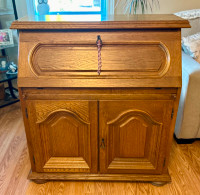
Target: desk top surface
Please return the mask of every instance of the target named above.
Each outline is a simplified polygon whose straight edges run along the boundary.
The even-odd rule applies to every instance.
[[[141,14],[137,15],[111,15],[107,16],[95,15],[59,15],[31,16],[27,16],[13,22],[10,29],[69,29],[141,29],[145,28],[149,29],[168,28],[189,28],[190,26],[188,21],[186,20],[171,14]]]

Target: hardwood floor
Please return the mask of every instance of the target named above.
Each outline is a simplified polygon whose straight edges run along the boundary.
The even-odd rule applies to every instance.
[[[0,109],[0,195],[11,195],[9,194],[20,195],[24,194],[31,195],[42,195],[49,194],[47,195],[78,194],[95,194],[99,195],[104,194],[115,195],[119,194],[121,195],[125,194],[127,195],[132,194],[143,195],[148,194],[156,195],[154,194],[169,195],[196,195],[200,194],[200,141],[196,141],[192,144],[182,145],[177,145],[175,140],[172,145],[169,167],[169,172],[172,178],[172,182],[162,187],[155,187],[148,183],[115,182],[49,182],[45,184],[36,184],[27,180],[27,176],[30,170],[30,165],[26,143],[26,139],[24,129],[19,103]]]

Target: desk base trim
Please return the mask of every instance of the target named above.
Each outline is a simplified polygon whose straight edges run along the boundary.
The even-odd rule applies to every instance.
[[[171,178],[168,172],[165,174],[160,175],[146,174],[88,174],[82,173],[84,174],[75,173],[71,174],[63,173],[38,173],[30,171],[29,176],[28,174],[28,179],[35,181],[36,183],[40,180],[42,180],[45,182],[54,180],[59,181],[61,180],[62,181],[66,180],[71,181],[96,181],[133,181],[152,182],[161,182],[166,183],[171,182]]]

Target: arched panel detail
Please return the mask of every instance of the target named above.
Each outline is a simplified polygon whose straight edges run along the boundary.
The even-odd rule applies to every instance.
[[[73,100],[75,101],[53,100],[27,100],[28,109],[27,109],[32,131],[32,136],[34,139],[35,144],[34,148],[35,166],[37,172],[77,172],[82,173],[97,172],[96,161],[97,163],[97,148],[93,149],[94,142],[97,143],[97,115],[92,113],[91,111],[97,111],[97,101],[81,101]]]
[[[150,114],[144,111],[140,110],[128,110],[122,113],[114,119],[106,123],[109,125],[118,124],[122,122],[120,121],[126,121],[127,124],[131,119],[132,121],[132,117],[140,117],[144,119],[147,123],[147,124],[149,123],[155,125],[159,125],[163,124],[153,119]]]
[[[163,124],[155,120],[152,115],[145,111],[141,110],[126,110],[118,115],[117,117],[112,120],[107,122],[107,147],[108,152],[107,161],[107,165],[108,171],[116,170],[119,169],[123,170],[128,169],[133,171],[143,169],[154,171],[158,168],[155,160],[158,154],[160,142],[158,141],[159,137],[162,133],[163,129]],[[156,147],[158,150],[155,154]]]
[[[91,163],[90,150],[91,152],[90,143],[90,123],[86,122],[74,113],[68,110],[59,110],[51,112],[44,120],[37,122],[39,132],[41,135],[41,142],[43,146],[44,154],[44,163],[43,170],[46,172],[62,171],[65,172],[77,172],[78,170],[82,172],[89,172],[91,167]]]
[[[61,109],[60,110],[56,110],[49,113],[41,120],[38,120],[37,123],[38,124],[53,120],[55,116],[56,117],[58,116],[56,115],[62,116],[66,115],[70,115],[71,117],[75,119],[81,123],[88,125],[90,124],[86,121],[85,121],[75,113],[69,110]]]

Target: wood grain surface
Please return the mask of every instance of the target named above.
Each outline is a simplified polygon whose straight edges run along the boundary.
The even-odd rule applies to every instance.
[[[177,93],[172,89],[160,89],[160,94],[152,94],[157,89],[152,89],[150,94],[144,92],[150,92],[148,89],[137,89],[137,95],[133,89],[110,89],[98,90],[84,89],[80,90],[78,94],[78,89],[56,89],[53,96],[53,90],[44,89],[43,94],[49,94],[50,100],[44,100],[40,93],[40,89],[31,91],[23,89],[22,97],[27,107],[28,116],[23,119],[29,121],[30,127],[26,130],[32,135],[28,140],[34,151],[31,155],[32,167],[33,173],[30,178],[33,179],[44,179],[59,180],[75,178],[78,180],[83,178],[91,180],[106,179],[110,178],[113,182],[115,175],[109,176],[108,178],[97,175],[92,177],[84,175],[65,176],[60,172],[88,172],[97,174],[97,169],[92,169],[93,166],[99,167],[100,173],[121,174],[128,174],[132,173],[134,175],[123,175],[123,181],[127,178],[129,182],[131,176],[134,181],[155,181],[157,177],[151,174],[160,174],[160,181],[171,181],[166,169],[167,165],[166,161],[170,152],[166,153],[170,127],[171,120],[175,120],[171,116],[173,103]],[[62,157],[83,157],[91,170],[86,170],[85,164],[77,159],[74,159],[74,166],[71,166],[72,160]],[[67,92],[74,93],[75,100],[57,100],[57,96],[70,94]],[[88,101],[75,96],[81,94],[86,96],[83,99],[97,96],[95,101]],[[36,100],[29,100],[29,96],[26,97],[26,92],[31,94],[36,93],[37,95]],[[127,99],[121,100],[123,95],[131,94],[132,98],[136,100]],[[58,177],[54,175],[42,173],[43,172],[56,172],[57,169]],[[97,117],[99,112],[99,134],[97,132]],[[104,148],[101,147],[101,140],[105,139]],[[104,94],[110,95],[110,99],[105,100]],[[140,135],[142,127],[144,127],[144,132]],[[100,146],[100,154],[96,154]],[[167,91],[172,92],[172,94],[166,94]],[[90,139],[93,144],[88,145]],[[97,135],[99,136],[99,145],[97,139]],[[97,109],[97,104],[99,104],[99,111]],[[116,95],[118,99],[112,98]],[[119,176],[115,179],[119,181]],[[145,173],[150,175],[141,175]],[[153,95],[150,99],[149,95]],[[90,107],[93,103],[94,107]],[[91,124],[91,128],[87,125]],[[123,128],[124,124],[127,127]],[[96,151],[91,151],[96,148]],[[140,153],[137,152],[140,148]],[[99,160],[96,159],[99,155]],[[78,167],[77,162],[80,162]],[[140,176],[134,174],[141,174]],[[58,159],[52,160],[58,157]],[[38,172],[37,176],[35,172]]]
[[[57,101],[44,101],[37,100],[37,101],[32,100],[26,102],[30,127],[31,140],[27,140],[33,144],[34,156],[31,160],[35,164],[36,172],[86,172],[97,173],[97,131],[97,102],[95,101]]]
[[[137,76],[149,77],[150,76],[158,77],[162,77],[167,71],[170,65],[170,55],[168,50],[166,46],[159,41],[155,42],[140,42],[134,41],[136,42],[108,43],[104,42],[101,51],[101,57],[103,64],[101,71],[105,73],[102,75],[124,75],[128,74],[132,76],[137,73]],[[35,73],[39,76],[62,76],[69,75],[73,76],[78,75],[90,75],[97,76],[97,68],[98,63],[97,52],[97,46],[95,41],[91,42],[80,43],[77,41],[69,44],[40,44],[36,45],[30,55],[30,63],[31,67]],[[113,34],[113,38],[117,36],[116,34]]]
[[[168,136],[169,125],[171,120],[170,110],[172,110],[172,105],[173,101],[154,100],[152,101],[147,100],[125,101],[99,101],[99,108],[100,112],[99,117],[101,122],[99,127],[100,135],[100,139],[104,138],[106,144],[107,150],[100,148],[100,162],[105,162],[100,164],[100,172],[105,173],[136,173],[159,174],[163,174],[164,161],[167,156],[165,152],[166,148],[166,139]]]
[[[81,21],[85,19],[80,17],[74,21],[74,18],[76,17],[70,16],[70,18],[65,15],[50,16],[48,15],[44,17],[39,16],[30,16],[24,17],[19,20],[13,22],[10,29],[79,29],[122,29],[122,28],[126,29],[137,28],[139,29],[144,28],[186,28],[190,27],[189,22],[183,19],[172,14],[139,14],[137,15],[113,15],[103,16],[95,21],[95,19],[92,21],[86,21]]]
[[[167,169],[172,138],[179,98],[181,83],[181,27],[189,27],[189,22],[172,15],[157,15],[147,16],[138,15],[127,18],[109,18],[101,21],[87,22],[53,21],[38,20],[25,20],[14,22],[13,25],[20,30],[19,64],[19,88],[26,131],[32,171],[29,175],[29,179],[32,179],[41,184],[48,180],[72,180],[139,181],[152,181],[156,186],[171,181]],[[49,100],[45,99],[47,94],[44,89],[42,94],[35,94],[35,89],[30,93],[23,94],[24,87],[50,87],[51,92],[63,87],[63,89],[76,87],[78,93],[73,96],[74,100],[65,98],[70,95],[65,92],[49,96]],[[133,99],[123,98],[133,91],[130,87],[155,87],[171,87],[176,89],[175,93],[151,94],[143,94],[143,90],[132,95]],[[99,65],[95,59],[96,37],[100,35],[103,42],[101,55],[102,63],[102,72],[99,76],[95,70],[95,63]],[[116,95],[111,91],[105,97],[103,91],[99,91],[94,94],[86,93],[78,89],[87,87],[86,90],[102,88],[129,88],[130,92],[123,94],[123,90]],[[11,150],[22,144],[18,138],[19,128],[11,145]],[[46,194],[45,189],[40,190],[34,194]],[[190,194],[192,192],[186,190],[185,185],[179,188]],[[145,191],[136,191],[136,194],[145,194]],[[11,152],[9,151],[4,154],[11,158]],[[80,194],[86,194],[91,193],[80,190]],[[138,150],[141,144],[141,150],[132,152],[132,150]],[[94,191],[94,194],[105,193]],[[187,182],[193,184],[185,176]],[[182,173],[177,173],[183,179]],[[119,190],[117,194],[123,194]],[[31,98],[27,99],[26,94]],[[129,138],[128,134],[133,134]],[[140,188],[144,190],[146,186]],[[18,155],[14,152],[13,156]]]
[[[26,140],[19,103],[0,109],[0,194],[3,195],[47,195],[70,195],[97,194],[102,195],[106,194],[111,195],[141,195],[151,194],[155,195],[159,194],[164,195],[196,195],[200,194],[200,140],[196,141],[192,144],[187,144],[177,145],[175,141],[173,141],[171,153],[169,161],[169,172],[172,178],[172,182],[162,187],[156,187],[148,183],[130,182],[49,182],[45,184],[36,184],[26,179],[30,170],[30,165],[28,151],[26,143]]]
[[[56,32],[51,30],[42,32],[34,31],[25,31],[20,32],[19,58],[19,65],[18,83],[19,87],[108,87],[181,87],[181,33],[180,29],[169,29],[159,30],[152,29],[147,31],[141,30],[126,30],[100,31],[66,32],[60,31]],[[100,75],[97,74],[98,64],[98,55],[96,41],[99,34],[103,43],[101,51],[102,66]]]

